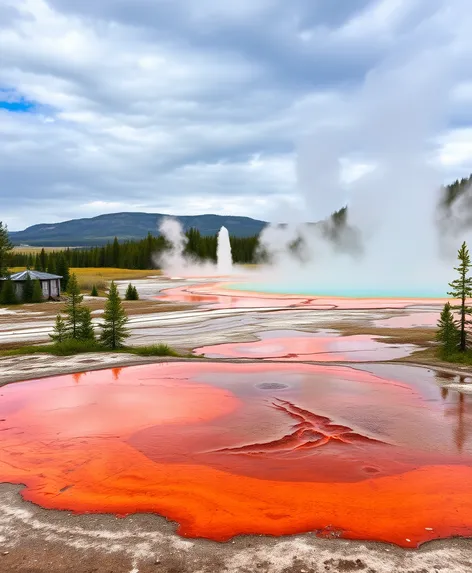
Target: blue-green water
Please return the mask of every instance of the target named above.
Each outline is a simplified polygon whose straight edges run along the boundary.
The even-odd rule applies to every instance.
[[[328,297],[367,298],[443,298],[447,297],[446,292],[439,289],[432,288],[403,286],[389,288],[372,286],[364,288],[354,287],[347,285],[343,285],[327,288],[326,286],[318,287],[315,285],[297,285],[296,283],[272,282],[249,282],[245,283],[231,283],[224,286],[228,289],[258,293]]]

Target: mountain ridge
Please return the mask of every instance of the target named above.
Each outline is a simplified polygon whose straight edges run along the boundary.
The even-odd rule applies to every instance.
[[[10,238],[15,245],[46,246],[86,246],[103,245],[117,237],[119,241],[143,239],[149,232],[156,236],[160,235],[158,227],[163,218],[171,217],[179,221],[185,231],[191,228],[196,228],[204,235],[214,235],[222,226],[226,227],[231,235],[238,237],[246,237],[256,235],[266,226],[267,222],[249,217],[208,214],[190,216],[172,216],[160,213],[130,212],[120,212],[118,213],[104,214],[93,217],[73,219],[57,223],[41,223],[33,225],[23,230],[9,233]]]

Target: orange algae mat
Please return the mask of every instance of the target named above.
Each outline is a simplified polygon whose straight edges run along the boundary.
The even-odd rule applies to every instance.
[[[377,366],[372,371],[343,367],[284,364],[238,364],[170,363],[100,371],[13,384],[0,389],[0,481],[25,484],[22,497],[44,507],[79,512],[109,512],[121,515],[137,512],[155,512],[177,522],[180,535],[224,541],[238,534],[290,534],[312,531],[321,536],[385,541],[412,548],[430,539],[472,535],[472,443],[467,432],[472,426],[472,407],[468,395],[438,389],[432,372],[403,366],[394,371]]]

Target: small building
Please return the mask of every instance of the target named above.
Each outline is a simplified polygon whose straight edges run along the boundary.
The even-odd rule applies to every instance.
[[[39,280],[41,285],[43,296],[46,300],[60,297],[61,289],[61,285],[60,281],[62,276],[52,274],[33,270],[26,270],[11,275],[10,278],[14,284],[17,297],[21,299],[23,295],[23,289],[28,273],[32,281]]]

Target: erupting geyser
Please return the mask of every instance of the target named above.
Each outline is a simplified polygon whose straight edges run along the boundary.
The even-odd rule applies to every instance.
[[[217,245],[217,265],[218,273],[222,275],[226,275],[231,274],[233,261],[232,260],[232,254],[229,233],[226,227],[222,226],[218,234]]]
[[[168,249],[160,254],[159,258],[156,262],[162,267],[167,275],[172,276],[180,275],[185,276],[204,276],[227,275],[231,274],[233,270],[232,254],[229,233],[226,227],[222,226],[218,234],[217,241],[217,263],[207,260],[199,260],[194,254],[187,252],[188,239],[179,221],[170,217],[166,217],[161,223],[159,227],[160,234],[164,235],[170,245]]]

